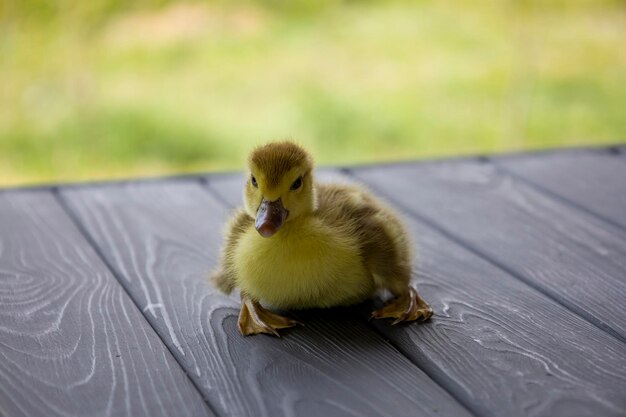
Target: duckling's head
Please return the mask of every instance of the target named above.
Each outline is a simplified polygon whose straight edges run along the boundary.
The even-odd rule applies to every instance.
[[[256,220],[255,225],[258,232],[264,237],[272,237],[285,223],[312,212],[315,207],[315,198],[312,175],[313,165],[312,157],[301,147],[291,142],[273,142],[257,148],[251,153],[248,160],[249,172],[244,196],[246,211]]]

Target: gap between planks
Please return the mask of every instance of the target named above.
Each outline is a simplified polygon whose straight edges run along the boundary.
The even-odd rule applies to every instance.
[[[626,232],[626,227],[619,223],[585,206],[546,188],[533,180],[527,178],[514,172],[497,160],[490,157],[479,160],[479,163],[486,163],[490,164],[499,172],[504,176],[508,176],[525,184],[546,196],[587,214],[594,217],[599,220],[605,222],[606,224]],[[619,153],[613,152],[609,152],[606,154],[626,164],[626,158],[622,157]]]

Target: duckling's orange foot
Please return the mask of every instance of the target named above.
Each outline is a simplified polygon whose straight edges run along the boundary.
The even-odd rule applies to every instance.
[[[273,335],[279,337],[278,329],[293,327],[301,323],[272,312],[263,308],[259,303],[242,296],[242,306],[239,317],[238,324],[239,330],[244,336],[264,333]]]
[[[409,287],[407,292],[393,299],[380,309],[376,310],[372,313],[371,318],[377,319],[388,318],[395,318],[393,325],[403,322],[408,322],[417,320],[421,321],[425,321],[431,317],[433,313],[432,309],[419,295],[413,287]]]

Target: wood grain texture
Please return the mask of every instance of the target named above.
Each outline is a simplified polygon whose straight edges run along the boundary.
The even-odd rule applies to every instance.
[[[214,409],[222,416],[346,416],[469,415],[456,401],[365,324],[365,320],[355,319],[353,310],[303,312],[296,316],[306,322],[306,328],[291,329],[281,340],[266,336],[242,337],[235,326],[240,303],[236,296],[226,297],[210,286],[207,280],[208,273],[216,266],[222,241],[222,230],[229,212],[225,205],[214,199],[197,183],[176,183],[65,190],[63,195],[111,264],[125,280],[126,287],[142,307],[147,317],[199,387]]]
[[[575,205],[617,224],[626,229],[626,161],[618,155],[611,154],[607,151],[596,151],[589,150],[576,152],[556,152],[543,155],[519,156],[495,159],[495,163],[510,172],[532,182],[539,187],[565,199]]]
[[[121,287],[76,228],[52,194],[46,191],[12,191],[0,193],[0,416],[206,416],[211,414],[199,393]]]
[[[417,244],[417,272],[413,278],[421,293],[434,307],[435,317],[426,324],[395,327],[386,322],[377,321],[373,324],[416,363],[478,415],[487,416],[622,416],[626,414],[626,376],[622,371],[626,365],[626,346],[543,295],[417,221],[407,217],[406,221]],[[242,182],[235,176],[210,180],[209,187],[231,204],[239,205],[239,198],[232,188]]]
[[[389,195],[404,208],[422,217],[484,256],[605,330],[621,339],[626,341],[626,315],[623,308],[626,297],[626,233],[590,215],[549,197],[527,185],[500,173],[492,165],[469,162],[442,162],[425,164],[366,169],[355,171],[356,177]]]

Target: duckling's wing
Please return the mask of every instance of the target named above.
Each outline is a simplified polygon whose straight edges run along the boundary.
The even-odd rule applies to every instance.
[[[317,189],[318,205],[317,214],[328,226],[335,227],[338,232],[347,233],[357,238],[361,257],[373,276],[379,287],[388,289],[395,293],[400,293],[406,289],[410,280],[411,260],[412,258],[410,236],[396,213],[389,207],[377,199],[365,189],[356,186],[336,185],[319,185]]]
[[[226,230],[226,242],[222,251],[221,262],[221,267],[211,276],[211,280],[215,286],[228,295],[235,288],[236,284],[234,272],[234,253],[240,238],[248,229],[254,225],[254,219],[247,214],[243,209],[239,209],[234,215],[228,224]]]

